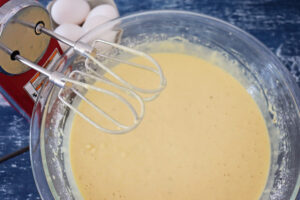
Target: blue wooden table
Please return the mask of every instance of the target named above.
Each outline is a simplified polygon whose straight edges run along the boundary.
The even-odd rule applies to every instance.
[[[126,15],[134,12],[159,9],[176,9],[193,11],[205,14],[222,19],[243,29],[253,35],[273,51],[292,74],[300,86],[300,1],[298,0],[195,0],[116,0],[121,16]],[[0,164],[0,200],[25,199],[40,199],[34,182],[30,165],[29,153],[28,152]],[[28,145],[29,139],[29,126],[28,122],[9,106],[3,99],[0,99],[0,157],[6,154]],[[40,0],[46,6],[46,0]]]

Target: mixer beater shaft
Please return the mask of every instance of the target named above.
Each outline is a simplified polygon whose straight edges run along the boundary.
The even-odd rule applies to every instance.
[[[15,20],[15,22],[34,29],[36,35],[43,33],[60,41],[71,47],[79,54],[86,57],[85,65],[88,70],[98,77],[103,75],[98,73],[93,69],[89,65],[90,60],[99,68],[103,70],[109,74],[125,87],[126,87],[139,93],[146,94],[154,94],[149,97],[143,97],[143,101],[150,101],[156,98],[165,87],[166,85],[166,80],[164,76],[163,72],[160,66],[152,57],[145,53],[116,43],[109,42],[104,40],[98,39],[94,41],[91,46],[81,41],[77,41],[75,42],[50,30],[46,28],[44,22],[40,21],[35,24],[30,23],[18,20]],[[115,73],[108,67],[106,66],[97,59],[96,56],[102,57],[108,59],[119,62],[120,63],[124,63],[130,66],[144,70],[154,73],[159,76],[160,82],[158,88],[152,89],[144,89],[136,86],[132,84],[125,80]],[[99,52],[97,48],[97,43],[100,43],[104,45],[108,45],[112,47],[131,54],[135,57],[141,57],[153,64],[155,68],[139,64],[124,60],[119,59],[104,55]]]

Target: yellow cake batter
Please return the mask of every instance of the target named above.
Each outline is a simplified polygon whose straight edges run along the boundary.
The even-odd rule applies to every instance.
[[[84,199],[95,200],[216,200],[258,200],[266,183],[270,161],[270,147],[267,129],[263,118],[256,104],[244,88],[228,73],[204,60],[183,54],[162,53],[153,55],[163,68],[168,83],[166,88],[155,101],[147,103],[145,118],[137,129],[124,135],[111,135],[100,132],[80,117],[75,116],[70,139],[70,155],[72,171],[77,185]],[[88,106],[81,104],[79,108],[87,111]],[[122,70],[122,65],[115,69]],[[86,94],[91,97],[92,93]]]

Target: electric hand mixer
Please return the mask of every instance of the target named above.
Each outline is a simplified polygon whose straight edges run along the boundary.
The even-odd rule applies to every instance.
[[[47,76],[52,83],[61,88],[59,92],[59,98],[65,105],[78,114],[101,131],[114,134],[118,134],[125,133],[135,128],[141,121],[144,115],[144,102],[154,99],[165,88],[166,81],[162,71],[158,63],[150,56],[142,52],[117,44],[98,39],[94,41],[93,45],[89,45],[80,41],[74,42],[51,31],[50,26],[51,21],[47,17],[46,11],[35,1],[26,1],[27,4],[19,0],[11,0],[9,3],[19,4],[19,8],[10,17],[2,28],[0,43],[0,49],[8,55],[5,59],[8,67],[13,66],[14,70],[9,71],[17,71],[21,67],[27,69],[22,65],[16,68],[16,60],[25,65]],[[86,57],[86,66],[87,70],[83,71],[74,70],[67,76],[57,71],[51,71],[36,64],[23,57],[23,53],[30,50],[25,48],[22,42],[26,38],[14,38],[15,42],[11,42],[11,34],[21,30],[32,33],[31,38],[34,43],[33,46],[39,45],[37,48],[45,43],[45,35],[50,36],[68,45],[72,48],[80,55]],[[154,73],[159,76],[160,82],[158,87],[154,89],[144,89],[130,83],[115,73],[108,67],[103,64],[97,57],[102,56],[106,59],[110,59],[127,65]],[[133,122],[129,125],[123,124],[107,113],[93,102],[87,98],[76,88],[83,88],[108,95],[118,100],[123,104],[127,106],[133,116]],[[115,125],[115,129],[106,128],[84,113],[80,111],[63,98],[62,94],[66,88],[71,89],[76,96],[89,105],[99,113]],[[150,62],[154,66],[146,66],[117,58],[101,55],[101,49],[97,49],[94,45],[98,43],[108,45],[115,49],[129,53],[134,57],[142,57]],[[80,80],[73,78],[77,76],[85,77],[95,82],[102,82],[111,86],[136,100],[139,105],[139,111],[123,96],[110,90],[104,89]],[[91,62],[96,66],[100,68],[117,80],[117,83],[104,77],[95,70],[88,66],[87,62]],[[28,16],[40,13],[44,15],[39,14],[39,19],[32,19],[32,16],[28,21]],[[139,93],[152,94],[152,96],[142,98]],[[1,53],[0,57],[5,57]],[[19,71],[24,73],[24,69]]]

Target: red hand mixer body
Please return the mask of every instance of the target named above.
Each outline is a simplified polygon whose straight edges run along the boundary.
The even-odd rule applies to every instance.
[[[31,0],[0,0],[0,20],[1,24],[0,31],[1,36],[0,38],[1,42],[5,43],[13,47],[18,48],[24,53],[32,59],[32,61],[45,68],[51,67],[53,62],[55,62],[58,58],[63,53],[58,43],[54,38],[44,37],[36,37],[32,29],[23,26],[16,27],[11,21],[17,11],[19,19],[25,19],[36,23],[38,21],[42,18],[46,22],[48,27],[51,29],[51,22],[50,17],[46,9],[41,6],[37,1]],[[8,56],[4,54],[0,53],[0,57],[1,61],[0,66],[0,92],[9,103],[28,120],[31,118],[33,107],[39,91],[45,79],[45,76],[17,62],[9,61]],[[24,37],[23,44],[14,43],[14,37]]]

